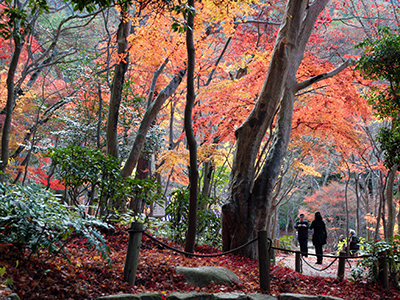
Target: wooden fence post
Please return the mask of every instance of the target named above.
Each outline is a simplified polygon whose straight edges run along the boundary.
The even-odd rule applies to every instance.
[[[129,230],[129,236],[128,245],[125,263],[124,272],[124,281],[128,282],[129,284],[134,285],[135,281],[139,255],[141,238],[142,238],[143,223],[136,222],[132,222]]]
[[[382,283],[384,288],[387,289],[389,289],[390,288],[389,283],[389,274],[387,258],[387,252],[386,250],[378,253],[379,261],[379,273],[378,277],[380,282]]]
[[[301,267],[301,255],[299,251],[296,251],[295,254],[295,270],[300,273],[302,272]]]
[[[271,263],[275,265],[276,263],[276,254],[275,250],[271,247],[270,248],[270,259]],[[279,241],[276,239],[274,239],[271,246],[273,246],[277,248],[279,247]]]
[[[339,255],[338,270],[337,279],[340,281],[342,281],[344,278],[345,271],[346,253],[345,251],[340,251]]]
[[[259,230],[261,231],[258,231],[258,250],[259,272],[259,276],[260,288],[265,291],[270,292],[270,254],[268,250],[270,246],[270,242],[267,238],[267,231],[263,230]]]

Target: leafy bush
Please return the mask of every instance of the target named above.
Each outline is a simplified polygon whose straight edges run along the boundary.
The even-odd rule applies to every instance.
[[[159,183],[152,179],[123,178],[120,174],[120,165],[118,159],[112,156],[105,154],[100,149],[93,149],[74,146],[67,146],[69,147],[53,149],[48,155],[53,159],[53,164],[57,166],[66,188],[72,203],[78,206],[84,197],[90,196],[86,203],[93,205],[97,204],[99,210],[103,216],[108,217],[108,214],[116,212],[113,209],[120,209],[125,210],[126,200],[137,204],[137,213],[141,213],[142,206],[141,203],[145,198],[146,205],[151,205],[156,202],[161,203],[163,198],[162,191]]]
[[[293,250],[295,248],[294,245],[294,236],[292,235],[285,235],[279,238],[279,247],[282,248],[290,250]]]
[[[379,271],[379,262],[382,261],[382,254],[385,250],[387,262],[389,266],[389,272],[393,283],[400,269],[397,262],[399,257],[400,235],[396,235],[388,241],[383,240],[366,242],[363,245],[363,258],[357,263],[357,267],[352,269],[352,276],[353,280],[358,281],[364,279],[364,278],[369,279],[375,282],[378,281]]]
[[[64,250],[65,245],[72,240],[75,233],[86,238],[86,245],[89,249],[93,248],[98,251],[102,258],[111,263],[109,256],[110,251],[103,236],[97,228],[110,228],[111,226],[85,213],[85,207],[80,206],[72,209],[60,204],[55,195],[37,185],[22,186],[12,185],[0,185],[0,243],[10,243],[20,247],[24,250],[28,250],[32,254],[39,255],[41,249],[46,249],[50,255],[62,254],[67,258],[67,254]]]
[[[57,166],[60,175],[62,179],[72,203],[79,205],[80,199],[88,194],[91,198],[87,203],[93,204],[97,203],[104,208],[107,206],[107,201],[114,200],[120,196],[120,166],[117,158],[104,154],[100,149],[93,149],[70,145],[64,148],[60,148],[52,149],[49,153],[49,157],[53,159],[53,164]]]
[[[218,198],[206,198],[202,195],[199,195],[198,204],[199,208],[197,218],[197,242],[215,247],[220,247],[221,241],[221,223],[219,211],[215,209]],[[166,208],[166,218],[169,225],[169,229],[168,238],[177,243],[182,244],[184,243],[188,225],[189,203],[189,190],[185,188],[182,188],[175,191],[171,194],[170,200]]]

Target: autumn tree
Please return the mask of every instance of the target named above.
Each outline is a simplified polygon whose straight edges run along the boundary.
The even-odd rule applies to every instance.
[[[92,1],[84,3],[72,1],[72,5],[86,10],[90,13],[80,14],[73,12],[67,16],[63,10],[72,9],[70,4],[59,9],[56,3],[49,3],[42,1],[39,6],[29,2],[14,1],[5,3],[1,8],[2,20],[0,25],[2,38],[9,40],[11,57],[8,68],[7,83],[7,102],[1,112],[5,117],[2,127],[2,144],[1,153],[2,157],[1,174],[3,181],[10,158],[15,159],[20,155],[24,148],[36,134],[38,128],[49,120],[55,112],[67,103],[68,91],[59,92],[59,97],[56,101],[54,97],[40,97],[36,95],[45,95],[47,90],[55,86],[62,86],[61,76],[52,82],[50,74],[53,69],[60,75],[60,70],[53,67],[68,62],[69,57],[76,55],[80,48],[78,41],[72,42],[67,38],[80,28],[91,23],[97,14],[93,8],[100,2]],[[29,106],[37,108],[40,113],[29,116],[33,121],[28,127],[20,147],[10,154],[10,138],[13,115],[15,108],[20,109],[23,102]],[[51,32],[41,32],[45,15],[50,16],[46,20],[48,26],[55,26]],[[42,87],[46,84],[50,87],[32,92],[37,82],[43,83]],[[51,23],[56,19],[51,17],[54,11],[60,13],[57,24]],[[26,167],[30,156],[28,152],[21,165]],[[22,130],[17,135],[23,135]],[[36,105],[36,99],[40,104]]]
[[[400,111],[400,62],[399,58],[400,50],[400,35],[397,33],[393,33],[392,29],[387,28],[383,28],[376,39],[367,39],[358,45],[364,48],[365,52],[358,62],[357,68],[360,69],[365,77],[373,80],[385,82],[383,84],[372,87],[368,96],[369,102],[373,107],[380,118],[390,120],[390,127],[382,127],[378,135],[378,139],[385,154],[385,165],[388,170],[385,193],[386,202],[388,214],[387,227],[385,233],[386,238],[392,237],[394,232],[396,213],[396,208],[393,199],[395,181],[395,177],[400,163],[400,125],[399,121]]]
[[[319,14],[325,7],[328,1],[317,1],[310,4],[306,1],[288,1],[284,18],[276,39],[267,75],[264,84],[254,108],[246,120],[236,131],[237,142],[233,168],[232,170],[228,203],[223,208],[223,249],[227,250],[242,245],[255,235],[257,230],[265,229],[273,191],[289,141],[292,121],[293,105],[296,93],[316,82],[332,76],[338,73],[346,67],[346,63],[331,72],[323,74],[298,82],[296,78],[296,74],[303,57],[304,51]],[[271,124],[278,109],[276,136],[271,150],[258,177],[252,183],[255,162],[260,145],[267,130]],[[241,251],[248,256],[254,255],[251,248]]]

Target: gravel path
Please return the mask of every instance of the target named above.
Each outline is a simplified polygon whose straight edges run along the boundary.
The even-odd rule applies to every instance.
[[[304,258],[305,262],[302,261],[303,274],[313,276],[319,276],[336,278],[338,270],[338,259],[334,263],[335,258],[330,258],[324,257],[322,265],[315,264],[316,260],[316,256],[310,255],[306,258]],[[295,254],[293,253],[285,254],[277,253],[276,262],[277,266],[284,266],[289,268],[295,270]],[[350,266],[348,262],[346,262],[345,271],[345,277],[350,279],[351,275]],[[356,266],[356,261],[354,260],[350,260],[351,266]],[[309,254],[315,253],[313,249],[309,249]],[[333,263],[327,270],[322,270],[329,266],[333,261]]]

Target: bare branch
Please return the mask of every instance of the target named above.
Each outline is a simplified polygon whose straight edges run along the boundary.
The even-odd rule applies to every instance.
[[[301,90],[317,82],[321,81],[325,79],[330,78],[341,72],[346,68],[348,67],[351,61],[352,60],[347,60],[338,67],[335,69],[329,72],[314,76],[295,85],[294,88],[296,92]]]

